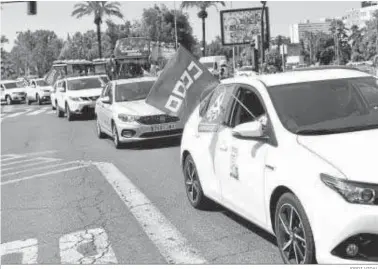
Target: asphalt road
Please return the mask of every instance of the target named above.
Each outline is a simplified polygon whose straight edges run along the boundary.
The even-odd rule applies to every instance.
[[[115,149],[110,139],[99,140],[96,135],[95,120],[79,119],[72,122],[57,117],[49,106],[21,105],[1,106],[1,264],[35,263],[42,264],[92,264],[156,264],[179,263],[242,264],[277,264],[282,263],[274,238],[257,227],[219,206],[215,206],[206,211],[195,210],[187,203],[179,160],[179,140],[163,140],[134,144],[120,150]]]

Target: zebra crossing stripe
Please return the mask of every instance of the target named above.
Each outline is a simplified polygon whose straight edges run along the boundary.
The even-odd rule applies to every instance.
[[[40,109],[30,113],[26,114],[27,116],[36,115],[44,112],[48,109],[50,108],[46,107],[41,109]]]

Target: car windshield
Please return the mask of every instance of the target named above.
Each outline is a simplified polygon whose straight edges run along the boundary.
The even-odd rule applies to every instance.
[[[268,89],[277,112],[280,119],[285,128],[294,133],[305,135],[317,135],[358,131],[378,128],[378,81],[375,77],[370,77],[353,78],[321,81],[275,86]]]
[[[5,83],[4,85],[6,89],[9,89],[18,88],[17,83],[15,82],[11,82],[9,83]]]
[[[40,86],[49,86],[45,80],[36,80],[37,85]]]
[[[253,68],[249,66],[245,66],[247,67],[242,67],[238,70],[241,71],[253,71]]]
[[[103,84],[104,84],[100,78],[98,77],[92,77],[90,78],[80,78],[72,80],[68,80],[68,90],[72,91],[88,89],[95,88],[102,88]]]
[[[107,84],[109,82],[109,78],[106,76],[101,76],[100,78],[102,79],[105,84]]]
[[[116,85],[115,94],[115,101],[118,102],[133,101],[146,99],[146,98],[150,91],[155,81],[142,81],[144,82],[139,82],[123,84]]]

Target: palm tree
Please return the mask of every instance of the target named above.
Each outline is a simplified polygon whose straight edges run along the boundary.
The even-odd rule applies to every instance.
[[[84,16],[94,14],[94,22],[97,27],[97,33],[98,45],[99,57],[102,58],[101,43],[101,27],[102,19],[105,15],[110,16],[114,16],[119,18],[123,18],[123,15],[120,10],[120,3],[115,1],[110,2],[104,1],[85,1],[87,2],[75,4],[74,9],[71,15],[77,17],[75,18],[80,18]]]
[[[225,2],[223,1],[183,1],[181,5],[181,8],[185,8],[196,7],[200,9],[199,13],[197,14],[200,19],[202,19],[202,47],[203,45],[202,55],[205,56],[205,45],[206,43],[205,38],[206,40],[205,33],[205,21],[208,16],[208,14],[206,10],[210,7],[213,6],[217,7],[218,3],[225,7]]]

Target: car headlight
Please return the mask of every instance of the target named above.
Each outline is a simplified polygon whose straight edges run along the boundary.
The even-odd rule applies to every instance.
[[[82,100],[78,97],[70,97],[68,98],[72,101],[78,102]]]
[[[377,197],[378,193],[378,185],[363,183],[355,182],[339,178],[334,177],[326,174],[320,174],[321,180],[329,187],[341,195],[346,201],[350,203],[361,204],[365,204],[372,205]]]
[[[118,117],[121,121],[126,122],[133,122],[137,121],[140,117],[139,116],[131,115],[123,114],[119,114]]]

